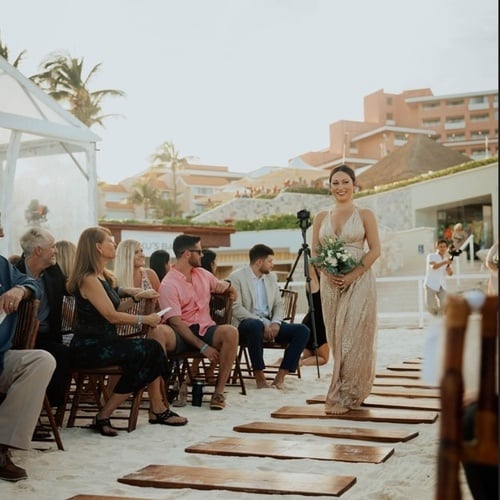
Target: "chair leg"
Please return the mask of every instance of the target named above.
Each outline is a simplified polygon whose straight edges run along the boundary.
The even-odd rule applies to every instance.
[[[137,392],[133,395],[133,399],[130,411],[129,423],[128,424],[127,431],[130,432],[134,431],[136,428],[142,397],[144,392],[144,388],[137,390]]]
[[[44,400],[43,406],[46,413],[56,442],[59,450],[64,451],[63,443],[62,442],[53,412],[48,399],[47,395],[45,395]]]

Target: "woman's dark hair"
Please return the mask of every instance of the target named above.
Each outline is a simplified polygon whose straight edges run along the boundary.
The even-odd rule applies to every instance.
[[[161,282],[164,277],[166,273],[165,265],[169,263],[170,257],[169,253],[164,250],[157,250],[151,253],[149,264],[149,267],[155,271],[158,277]]]
[[[216,253],[213,251],[209,249],[203,249],[203,253],[201,259],[201,267],[202,267],[213,274],[212,265],[213,263],[216,259]]]
[[[343,164],[336,167],[330,172],[329,179],[329,183],[331,183],[331,178],[332,180],[333,175],[339,172],[343,172],[347,174],[351,179],[353,183],[353,185],[356,185],[356,176],[354,170],[350,167],[344,164]]]

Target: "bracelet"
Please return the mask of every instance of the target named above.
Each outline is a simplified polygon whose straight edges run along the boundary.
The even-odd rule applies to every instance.
[[[208,349],[209,345],[205,343],[200,349],[200,353],[202,353],[202,354]]]
[[[142,315],[138,315],[137,318],[137,325],[140,325],[138,326],[142,325]]]

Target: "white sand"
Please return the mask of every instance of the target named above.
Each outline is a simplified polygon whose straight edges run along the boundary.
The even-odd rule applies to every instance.
[[[200,408],[189,405],[178,410],[191,420],[187,426],[179,428],[147,424],[147,412],[141,411],[137,430],[129,434],[125,432],[115,438],[103,437],[87,429],[62,429],[61,434],[66,451],[60,453],[53,442],[48,451],[14,451],[13,456],[15,463],[27,469],[29,479],[14,484],[0,481],[0,499],[65,499],[78,494],[97,494],[128,497],[182,499],[206,498],[231,499],[238,497],[251,499],[278,498],[277,496],[216,490],[172,489],[144,488],[119,484],[116,479],[150,464],[162,464],[230,468],[252,471],[257,470],[297,472],[327,475],[348,475],[357,477],[357,483],[340,497],[347,500],[358,499],[434,499],[436,475],[436,458],[439,421],[433,424],[388,424],[329,419],[271,419],[270,413],[283,405],[303,406],[307,397],[326,393],[332,369],[331,359],[328,365],[320,367],[321,377],[317,378],[316,367],[302,368],[302,379],[288,377],[285,392],[272,389],[257,390],[252,381],[247,381],[247,395],[243,397],[235,386],[227,389],[227,408],[220,412],[210,410],[207,402]],[[394,447],[394,454],[386,462],[379,464],[350,463],[304,459],[279,460],[270,458],[230,457],[185,453],[185,446],[218,437],[233,437],[283,440],[301,443],[339,443],[388,446]],[[379,443],[327,438],[309,435],[282,435],[237,433],[232,430],[233,426],[251,421],[272,421],[279,422],[378,428],[401,429],[420,432],[415,439],[402,443]],[[390,364],[423,355],[425,330],[400,328],[379,330],[377,369],[384,369]],[[464,486],[464,499],[471,498]],[[289,495],[285,498],[305,498],[299,495]]]

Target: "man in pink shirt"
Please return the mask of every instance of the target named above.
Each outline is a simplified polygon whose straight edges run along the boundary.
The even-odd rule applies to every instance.
[[[196,348],[209,360],[219,364],[219,372],[210,406],[214,410],[222,410],[225,406],[224,389],[237,354],[238,340],[238,329],[231,325],[216,325],[210,315],[209,305],[211,293],[222,293],[228,290],[236,297],[236,293],[229,282],[219,280],[209,272],[201,267],[201,257],[203,253],[199,237],[188,235],[180,235],[175,238],[173,245],[176,261],[162,281],[159,290],[159,303],[161,308],[172,307],[162,318],[174,329],[176,336],[175,353],[181,353]]]

